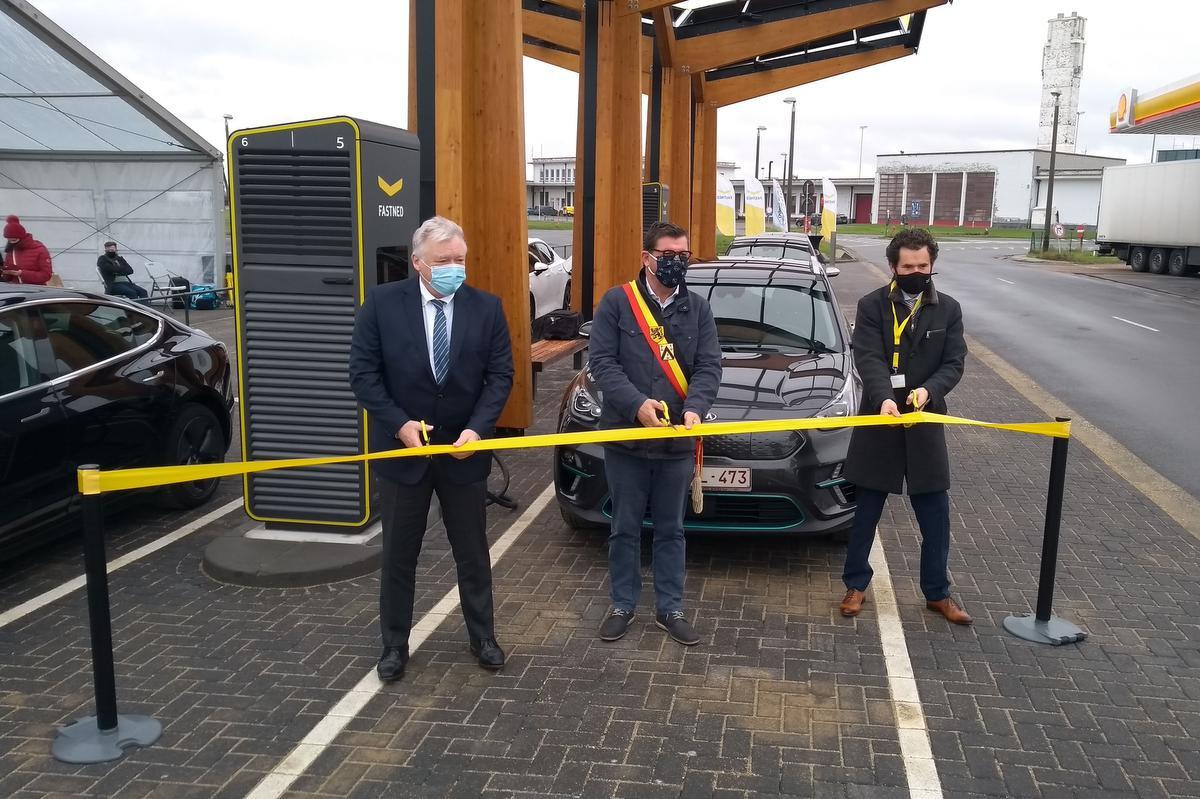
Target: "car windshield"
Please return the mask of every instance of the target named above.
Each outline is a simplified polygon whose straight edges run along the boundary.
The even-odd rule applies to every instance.
[[[776,349],[799,348],[817,352],[841,352],[842,344],[833,298],[823,281],[815,280],[772,285],[728,283],[706,284],[689,284],[689,288],[708,298],[716,323],[719,342],[723,349]]]

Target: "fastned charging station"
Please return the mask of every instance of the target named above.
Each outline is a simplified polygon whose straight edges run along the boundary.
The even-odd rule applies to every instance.
[[[366,419],[349,385],[348,364],[355,314],[372,286],[407,277],[411,237],[419,222],[420,151],[417,138],[405,130],[347,117],[337,117],[236,131],[229,138],[230,204],[240,397],[239,410],[243,460],[360,454],[367,451]],[[369,470],[364,463],[273,471],[244,477],[245,513],[270,529],[357,534],[373,520]]]

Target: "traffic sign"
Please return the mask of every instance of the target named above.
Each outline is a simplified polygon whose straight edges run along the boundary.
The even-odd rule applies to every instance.
[[[1064,235],[1064,226],[1060,223],[1055,223],[1053,229],[1054,235],[1058,238],[1062,238]]]

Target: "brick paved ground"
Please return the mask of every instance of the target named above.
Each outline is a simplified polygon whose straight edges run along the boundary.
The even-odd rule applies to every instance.
[[[836,615],[842,549],[825,541],[695,539],[689,542],[687,600],[707,641],[688,651],[665,640],[644,611],[626,640],[602,645],[593,634],[606,605],[604,537],[568,531],[552,506],[515,543],[495,571],[500,639],[512,656],[499,676],[480,671],[467,655],[461,621],[451,616],[416,654],[403,681],[384,688],[295,784],[291,796],[886,797],[908,795],[872,603],[856,621]],[[1200,661],[1194,623],[1200,545],[1077,444],[1072,450],[1057,611],[1091,631],[1080,647],[1036,647],[1009,637],[999,628],[1004,615],[1025,611],[1033,599],[1049,451],[1047,440],[957,428],[949,436],[956,466],[954,574],[958,593],[978,619],[974,629],[953,628],[924,610],[916,584],[917,535],[905,507],[894,501],[881,528],[946,796],[1200,796]],[[92,709],[83,596],[78,593],[0,631],[0,797],[83,796],[240,797],[274,766],[349,687],[371,668],[377,655],[375,577],[307,590],[251,589],[218,585],[199,573],[200,554],[215,530],[195,534],[117,573],[112,580],[121,709],[155,715],[167,724],[161,743],[109,765],[70,768],[46,754],[55,726]],[[981,364],[972,361],[968,378],[954,396],[954,411],[979,418],[1026,420],[1040,415]],[[453,564],[442,534],[435,533],[422,554],[418,614],[453,586]],[[10,607],[62,569],[32,558],[0,578],[0,609]],[[545,454],[513,456],[514,495],[526,506],[550,480]],[[542,377],[538,426],[545,430],[568,373],[555,368]],[[868,279],[849,266],[837,286],[846,303]],[[129,519],[133,537],[174,525],[151,515]],[[493,540],[518,514],[495,509],[490,516]]]

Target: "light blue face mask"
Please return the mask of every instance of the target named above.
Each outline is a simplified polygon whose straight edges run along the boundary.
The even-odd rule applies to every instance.
[[[431,267],[431,278],[430,282],[433,289],[442,296],[448,296],[454,294],[461,286],[465,282],[466,270],[464,265],[452,264],[448,265]]]

